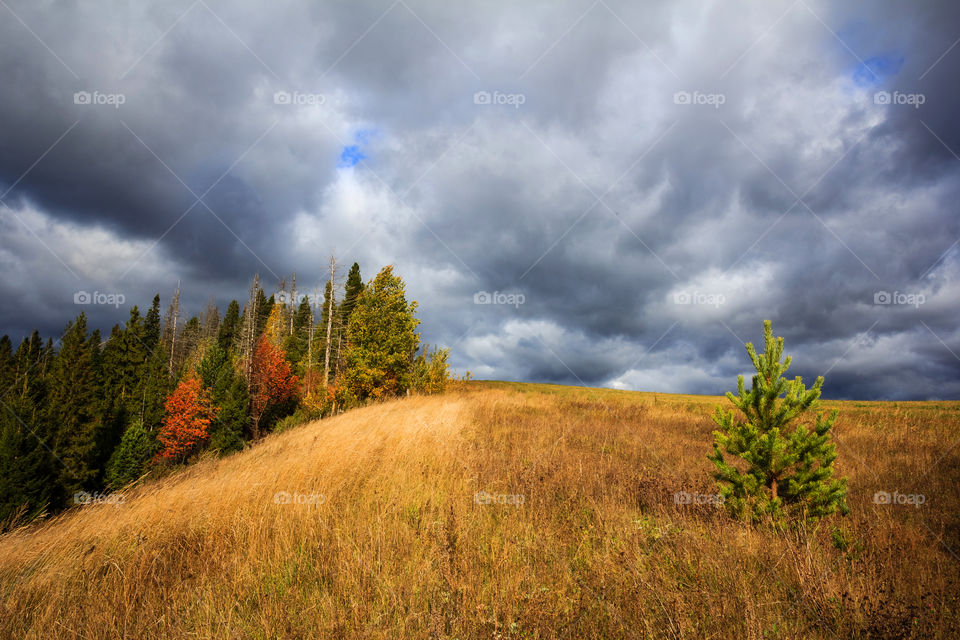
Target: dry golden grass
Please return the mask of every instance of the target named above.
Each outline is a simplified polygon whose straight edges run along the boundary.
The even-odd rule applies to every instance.
[[[465,390],[439,397],[406,399],[362,409],[273,436],[249,451],[221,460],[205,460],[165,479],[128,492],[124,504],[88,506],[0,538],[0,637],[9,638],[612,638],[626,637],[707,638],[955,637],[959,634],[960,448],[960,403],[838,403],[839,471],[849,477],[851,515],[805,531],[779,532],[736,524],[711,504],[676,505],[675,493],[714,493],[707,454],[713,425],[708,415],[721,399],[503,383],[472,383]],[[925,495],[921,506],[873,504],[875,491]],[[276,504],[276,492],[323,495],[323,504]],[[522,504],[477,504],[476,492],[522,497]],[[844,550],[833,545],[834,526],[850,541]]]

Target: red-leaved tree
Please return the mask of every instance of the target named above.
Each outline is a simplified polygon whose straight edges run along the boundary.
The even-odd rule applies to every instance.
[[[264,334],[259,341],[253,357],[250,385],[251,411],[253,438],[259,440],[261,419],[271,407],[289,400],[296,393],[297,377],[292,375],[291,368],[282,349],[272,344]]]
[[[203,387],[199,379],[194,377],[181,381],[166,401],[164,407],[167,414],[157,436],[161,449],[157,455],[157,459],[174,460],[183,460],[198,446],[208,439],[208,427],[219,409],[213,405],[209,390]]]

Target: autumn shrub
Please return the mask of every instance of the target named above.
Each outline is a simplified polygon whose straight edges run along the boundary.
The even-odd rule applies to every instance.
[[[157,438],[161,448],[156,458],[171,461],[183,461],[200,445],[209,439],[209,427],[219,409],[213,405],[210,391],[203,387],[198,377],[190,377],[179,384],[164,405],[166,416]]]

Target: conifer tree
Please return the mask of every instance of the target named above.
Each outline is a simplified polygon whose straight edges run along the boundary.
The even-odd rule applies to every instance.
[[[310,363],[303,362],[307,355],[309,332],[312,322],[312,309],[308,297],[304,296],[292,317],[292,333],[286,337],[283,343],[284,350],[291,365],[298,374],[303,374]]]
[[[8,335],[3,335],[0,339],[0,393],[5,394],[10,390],[14,380],[14,365],[15,363],[13,355],[12,343]]]
[[[119,444],[113,452],[107,464],[105,478],[107,486],[113,489],[118,489],[140,478],[146,470],[147,466],[157,447],[156,434],[148,431],[140,420],[136,420],[125,431]]]
[[[52,437],[45,417],[46,387],[45,349],[41,349],[40,335],[36,334],[30,339],[24,340],[15,353],[11,353],[12,343],[6,335],[0,341],[0,380],[3,397],[0,406],[0,532],[10,526],[26,522],[47,510],[59,509],[65,501],[59,482],[59,464],[52,453]]]
[[[125,385],[124,372],[126,358],[124,332],[120,325],[115,325],[106,343],[101,350],[100,361],[99,383],[97,391],[100,431],[98,441],[105,446],[107,441],[113,442],[113,434],[122,434],[128,419],[128,405],[132,403],[133,398],[128,396],[123,390]],[[111,452],[98,451],[98,460],[109,459]]]
[[[183,323],[183,328],[177,339],[176,357],[174,369],[175,378],[178,379],[183,375],[195,369],[200,359],[201,330],[202,331],[200,320],[198,316],[193,316]]]
[[[715,464],[715,475],[727,508],[736,516],[756,521],[768,516],[778,519],[784,516],[798,516],[816,519],[837,512],[846,513],[846,479],[833,479],[836,454],[830,431],[838,414],[835,410],[825,417],[816,411],[824,379],[819,376],[811,389],[806,389],[799,375],[790,382],[783,376],[792,362],[789,356],[782,361],[783,337],[774,338],[770,321],[764,321],[765,353],[757,354],[751,342],[745,346],[756,370],[750,390],[745,389],[743,376],[738,376],[738,397],[728,391],[727,397],[741,414],[717,408],[713,418],[720,429],[714,432],[714,452],[707,457]],[[725,458],[725,454],[743,460],[739,467]]]
[[[262,288],[258,290],[257,299],[257,315],[256,338],[263,334],[266,329],[268,320],[276,303],[274,295],[267,298]]]
[[[59,509],[64,503],[64,495],[59,483],[59,465],[50,448],[50,438],[43,423],[28,424],[20,417],[20,413],[26,417],[37,413],[29,398],[7,397],[0,409],[0,482],[0,533],[9,526],[28,521],[47,510]]]
[[[226,453],[242,449],[244,444],[244,436],[250,424],[249,409],[249,398],[245,382],[236,372],[227,352],[217,345],[213,345],[200,363],[198,370],[203,386],[210,390],[212,403],[219,408],[209,428],[210,438],[209,445],[211,449]]]
[[[122,436],[124,429],[123,419],[125,411],[121,400],[105,393],[107,376],[105,367],[107,348],[101,348],[101,338],[99,329],[92,332],[88,340],[94,382],[93,387],[93,400],[95,416],[94,451],[91,460],[91,466],[98,471],[97,482],[101,481],[107,462]]]
[[[148,349],[145,342],[146,330],[136,305],[130,310],[130,316],[123,330],[118,334],[111,333],[111,343],[116,336],[117,342],[110,346],[117,351],[111,357],[110,369],[104,373],[112,377],[112,383],[117,386],[112,390],[122,401],[127,402],[133,398],[141,376],[141,370],[148,353]]]
[[[345,327],[349,325],[350,317],[356,304],[357,298],[364,288],[364,284],[362,280],[359,265],[355,261],[349,270],[345,286],[344,298],[340,307],[341,317],[341,325]]]
[[[97,472],[91,466],[94,452],[96,427],[95,380],[87,334],[86,315],[82,312],[75,320],[69,323],[61,341],[61,345],[51,368],[47,420],[53,427],[53,452],[61,462],[60,481],[65,493],[69,495],[88,487]]]
[[[167,372],[167,361],[163,347],[162,329],[160,315],[160,297],[156,295],[148,312],[144,318],[142,340],[143,351],[135,391],[129,402],[129,415],[134,416],[144,429],[154,437],[163,417],[163,404],[172,387]]]
[[[216,341],[218,337],[221,320],[218,307],[212,297],[206,306],[201,319],[200,345],[204,352],[210,345]]]
[[[144,318],[143,342],[146,348],[151,351],[159,347],[159,343],[161,334],[160,295],[156,294],[153,300],[150,308]]]
[[[348,328],[348,345],[346,357],[346,382],[349,392],[359,401],[369,397],[381,398],[404,393],[410,386],[413,359],[419,344],[419,335],[414,331],[420,322],[415,317],[416,301],[407,302],[405,295],[405,286],[401,278],[393,273],[392,265],[382,269],[375,278],[359,295]]]
[[[225,351],[229,351],[238,347],[238,337],[241,323],[239,303],[233,299],[228,306],[227,311],[219,328],[217,340],[219,347]]]

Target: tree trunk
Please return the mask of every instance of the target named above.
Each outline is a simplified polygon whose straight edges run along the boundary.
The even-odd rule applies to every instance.
[[[335,289],[334,283],[335,265],[334,257],[331,255],[330,264],[330,292],[328,306],[328,319],[326,341],[325,366],[324,369],[324,393],[328,387],[331,340],[332,324],[334,297]]]

